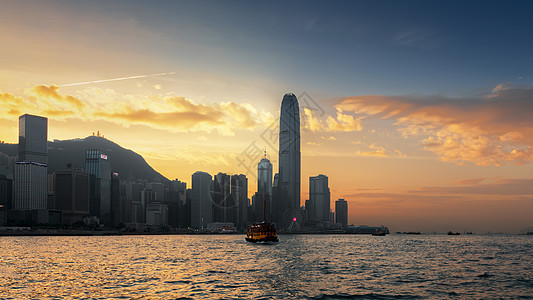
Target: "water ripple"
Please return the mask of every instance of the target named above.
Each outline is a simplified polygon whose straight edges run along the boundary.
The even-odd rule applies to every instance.
[[[531,254],[532,238],[525,236],[468,236],[463,237],[390,235],[385,237],[376,237],[356,235],[304,235],[282,236],[279,244],[267,245],[248,244],[238,235],[224,236],[160,236],[12,237],[0,237],[0,299],[51,298],[100,298],[133,299],[146,298],[209,299],[213,298],[230,299],[248,298],[261,299],[377,299],[450,298],[529,298],[533,293],[533,258]]]

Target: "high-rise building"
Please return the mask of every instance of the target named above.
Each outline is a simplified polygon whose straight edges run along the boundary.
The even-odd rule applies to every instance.
[[[48,118],[26,114],[19,117],[19,133],[18,156],[18,161],[29,162],[34,162],[42,164],[48,164],[47,137],[47,128]]]
[[[284,95],[281,106],[279,141],[279,178],[277,195],[275,195],[277,211],[277,220],[284,226],[288,225],[294,217],[296,217],[300,208],[300,196],[301,188],[300,184],[301,172],[300,131],[300,120],[298,100],[294,94],[289,93]]]
[[[53,183],[54,187],[53,200],[53,208],[62,211],[64,224],[72,224],[79,221],[83,221],[83,217],[88,216],[89,214],[89,174],[80,170],[71,169],[67,169],[53,172]]]
[[[257,192],[260,194],[264,193],[271,197],[272,195],[272,184],[273,168],[271,163],[265,156],[258,164],[258,183]]]
[[[192,227],[192,220],[191,222],[192,216],[192,189],[187,189],[185,193],[185,198],[186,200],[183,208],[184,208],[183,212],[179,215],[184,217],[182,222],[180,219],[180,227],[185,228]]]
[[[235,217],[232,221],[237,228],[243,228],[247,225],[248,219],[248,208],[249,204],[248,197],[248,180],[246,176],[242,174],[237,175],[231,175],[231,197],[235,207],[233,210],[235,213]]]
[[[338,199],[335,203],[335,223],[341,224],[342,228],[346,227],[348,223],[348,217],[347,219],[348,211],[348,206],[347,201],[344,200],[346,199]]]
[[[4,175],[0,175],[0,226],[3,226],[6,222],[6,213],[5,215],[6,210],[11,209],[13,197],[12,186],[13,188],[13,180],[8,178]]]
[[[265,214],[265,218],[272,222],[272,184],[273,168],[271,163],[266,157],[266,152],[264,157],[258,164],[258,183],[257,192],[255,196],[255,200],[253,204],[253,208],[255,217],[255,221],[263,221],[263,213]],[[263,211],[263,205],[264,207],[265,211]]]
[[[125,197],[125,190],[123,191],[121,197],[121,189],[122,185],[120,181],[119,174],[118,172],[111,172],[111,185],[110,189],[111,193],[110,199],[111,203],[111,209],[112,225],[116,227],[123,223],[124,223],[122,216],[123,216],[123,210],[124,204],[123,204]]]
[[[149,203],[146,207],[146,224],[152,226],[167,226],[168,224],[168,209],[167,205],[156,201],[156,202]]]
[[[233,200],[230,196],[231,190],[231,186],[230,175],[223,173],[218,173],[214,177],[211,194],[211,198],[213,203],[213,222],[223,222],[221,223],[233,222],[234,216],[234,209],[235,204]]]
[[[126,214],[125,223],[145,223],[145,203],[143,203],[143,199],[141,198],[141,194],[143,190],[143,184],[136,182],[127,182],[126,185],[126,206],[128,211]]]
[[[185,218],[186,192],[186,183],[180,181],[176,179],[168,183],[168,191],[165,204],[166,203],[168,207],[168,222],[171,227],[178,228],[186,228],[185,223]],[[190,211],[187,213],[190,214]]]
[[[272,191],[271,207],[272,207],[271,215],[271,219],[270,221],[275,223],[279,223],[281,219],[281,205],[279,200],[279,173],[275,173],[273,178]],[[255,203],[254,207],[256,207],[257,206],[255,202],[253,203]],[[255,208],[254,211],[255,213]]]
[[[324,175],[320,174],[317,176],[309,178],[309,202],[311,207],[309,209],[309,217],[310,221],[319,222],[324,222],[322,221],[330,222],[330,191],[328,185],[328,177]]]
[[[207,224],[213,222],[213,205],[211,197],[211,189],[212,177],[209,173],[197,171],[192,176],[192,184],[191,207],[191,227],[200,229],[207,228]]]
[[[94,188],[93,194],[95,198],[91,199],[90,208],[90,214],[99,217],[101,223],[108,225],[112,225],[111,194],[111,176],[112,176],[110,163],[107,155],[103,154],[99,149],[86,149],[85,171],[95,176],[95,183],[91,184],[91,188]]]
[[[164,192],[165,190],[164,184],[159,182],[151,182],[146,184],[146,189],[148,189],[154,191],[156,194],[155,198],[156,197],[155,201],[160,202],[165,202]]]
[[[47,171],[47,118],[26,114],[19,117],[19,134],[18,157],[14,171],[14,191],[15,197],[13,202],[12,209],[19,210],[47,209],[48,186]]]

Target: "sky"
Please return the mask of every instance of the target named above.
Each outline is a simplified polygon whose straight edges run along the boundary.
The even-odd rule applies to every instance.
[[[533,5],[530,1],[335,1],[110,1],[0,1],[0,141],[18,143],[18,116],[27,113],[49,117],[48,140],[82,138],[98,131],[107,138],[142,155],[151,166],[168,178],[191,183],[191,174],[199,170],[211,173],[247,174],[250,197],[256,190],[257,163],[265,150],[277,173],[277,124],[283,94],[294,93],[300,101],[302,129],[302,204],[308,197],[308,177],[320,174],[328,175],[332,202],[341,197],[349,203],[349,224],[386,225],[393,231],[434,231],[517,232],[532,226],[533,192],[533,22],[530,16]]]

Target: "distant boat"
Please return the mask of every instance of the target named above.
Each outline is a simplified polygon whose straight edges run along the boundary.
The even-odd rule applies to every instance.
[[[250,225],[247,229],[246,236],[246,241],[254,243],[261,242],[277,242],[279,241],[276,230],[273,224],[263,221],[262,223]]]
[[[385,231],[381,230],[378,231],[373,233],[372,232],[372,236],[385,236],[387,233]]]
[[[451,235],[460,235],[460,233],[458,232],[454,232],[450,231],[446,234]]]
[[[261,242],[279,242],[277,235],[276,229],[274,225],[266,221],[265,209],[266,205],[264,198],[264,193],[263,196],[263,222],[256,224],[251,225],[247,228],[246,235],[246,241],[254,243]],[[266,157],[266,151],[265,153],[265,159]]]

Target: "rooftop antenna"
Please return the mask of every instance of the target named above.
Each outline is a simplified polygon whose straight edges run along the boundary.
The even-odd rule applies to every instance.
[[[267,159],[266,146],[264,148],[264,158]]]

